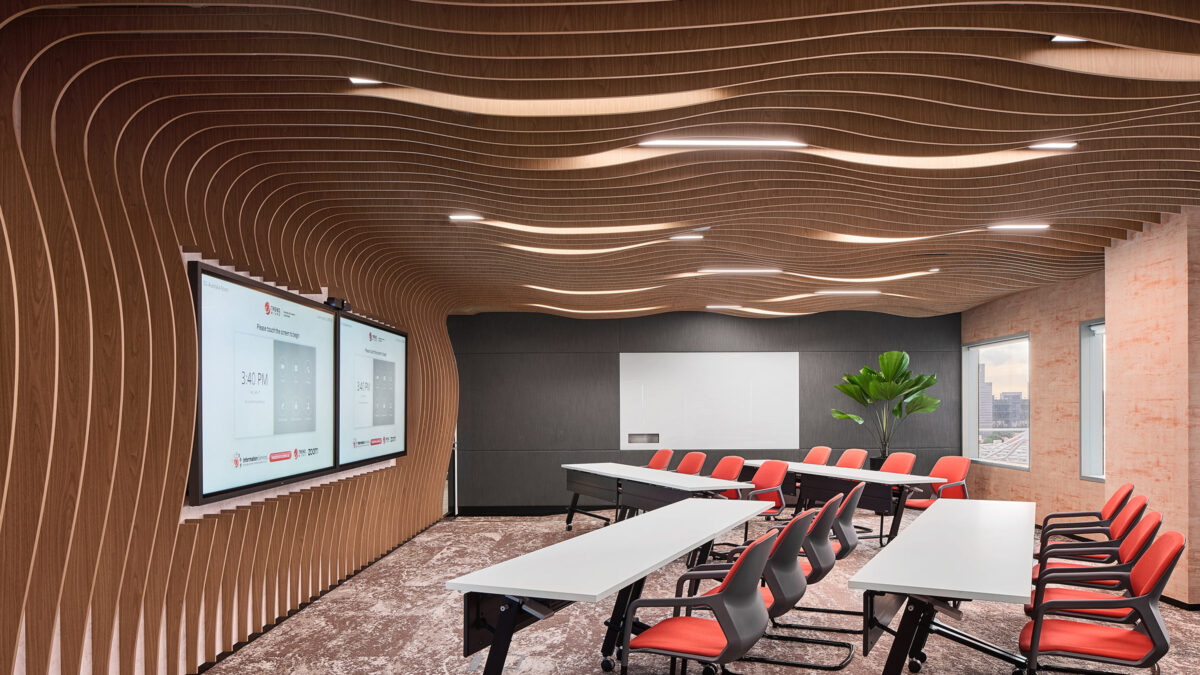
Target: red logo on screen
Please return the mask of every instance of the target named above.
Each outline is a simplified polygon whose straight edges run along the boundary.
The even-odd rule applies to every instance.
[[[264,306],[266,315],[270,315],[271,311],[270,303],[266,302]]]
[[[374,337],[372,332],[368,332],[370,333],[368,335],[369,341],[373,341]]]
[[[382,438],[374,438],[370,440],[370,445],[374,446],[375,445],[379,445],[383,443],[384,439]]]
[[[233,464],[235,468],[239,467],[241,459],[239,454],[235,454],[233,458]]]
[[[298,449],[294,449],[293,452],[293,459],[298,458]]]
[[[269,455],[269,461],[272,462],[287,460],[292,458],[293,454],[286,451],[280,452],[274,452]]]

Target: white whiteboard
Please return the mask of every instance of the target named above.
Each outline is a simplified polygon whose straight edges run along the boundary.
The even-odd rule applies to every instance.
[[[795,352],[694,352],[690,353],[620,353],[620,449],[654,449],[666,447],[678,450],[799,449],[799,354]],[[629,443],[629,434],[659,434],[659,441],[651,443]]]

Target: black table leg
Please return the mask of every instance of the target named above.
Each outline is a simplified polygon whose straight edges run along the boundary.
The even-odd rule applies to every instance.
[[[880,539],[881,547],[885,546],[897,536],[905,509],[906,500],[911,488],[906,485],[901,485],[899,489],[899,495],[894,512],[892,517],[892,521],[887,540]]]
[[[505,664],[510,645],[517,614],[521,611],[521,602],[509,599],[500,607],[499,616],[484,670],[484,675],[501,675]]]
[[[601,650],[602,658],[602,671],[611,672],[615,666],[612,656],[623,633],[623,624],[629,604],[640,597],[645,579],[643,578],[623,588],[619,591],[609,620],[605,622],[607,627]]]
[[[579,502],[580,495],[576,491],[573,495],[566,517],[566,530],[571,532],[573,519]]]
[[[885,665],[881,675],[901,675],[909,659],[909,655],[923,626],[928,631],[928,623],[925,619],[925,614],[931,610],[927,604],[910,597],[907,601],[901,621],[896,634]],[[920,643],[924,645],[924,638]]]

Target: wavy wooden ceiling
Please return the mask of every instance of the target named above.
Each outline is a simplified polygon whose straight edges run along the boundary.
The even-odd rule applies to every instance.
[[[580,316],[613,316],[734,304],[782,314],[853,308],[919,315],[957,311],[1017,290],[1083,275],[1103,267],[1103,247],[1182,205],[1200,203],[1200,5],[1186,0],[1002,3],[869,0],[814,2],[358,2],[311,0],[292,2],[95,6],[34,10],[20,20],[60,33],[55,52],[71,63],[121,73],[111,95],[133,103],[103,113],[162,118],[160,132],[126,151],[145,153],[184,243],[302,290],[323,285],[319,270],[293,267],[290,249],[349,242],[349,256],[395,258],[437,281],[452,311],[541,310]],[[703,149],[638,147],[645,138],[751,137],[802,141],[808,148]],[[781,269],[785,273],[757,276],[695,276],[701,268]],[[986,225],[1011,222],[1052,224],[1047,231],[988,231]],[[1053,140],[1076,141],[1071,151],[1034,151],[1028,145]],[[813,295],[813,290],[881,290],[884,295]],[[706,227],[703,241],[668,240],[668,236]],[[484,222],[449,222],[455,212],[479,213]],[[861,281],[931,270],[939,272],[903,280]],[[1055,33],[1087,38],[1085,43],[1051,43]],[[540,289],[575,291],[649,290],[607,294],[564,294]],[[377,79],[380,85],[351,85],[348,76]]]

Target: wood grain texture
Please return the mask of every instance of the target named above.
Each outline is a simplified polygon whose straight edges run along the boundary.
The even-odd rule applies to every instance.
[[[445,326],[446,315],[499,309],[614,318],[729,303],[749,317],[861,308],[917,317],[959,311],[1019,291],[1084,277],[1103,268],[1107,246],[1200,202],[1200,7],[1180,0],[1042,1],[1016,5],[972,1],[850,0],[797,3],[663,2],[379,2],[319,0],[196,3],[123,0],[62,8],[36,0],[11,0],[0,13],[0,423],[0,672],[67,672],[187,672],[290,612],[437,519],[457,404],[457,376]],[[194,425],[197,370],[195,320],[181,251],[192,252],[293,290],[349,298],[357,310],[410,332],[409,455],[390,468],[266,499],[204,519],[180,522]],[[640,140],[674,137],[759,137],[803,140],[806,148],[725,150],[638,147]],[[735,277],[696,275],[699,269],[732,267],[778,268],[783,273]],[[1053,227],[1038,232],[989,232],[998,222],[1046,222]],[[1064,138],[1080,144],[1067,153],[1028,150],[1033,143]],[[1087,44],[1051,45],[1057,32],[1088,38]],[[816,295],[828,289],[871,289],[880,295]],[[379,86],[351,86],[349,75],[380,80]],[[458,212],[478,213],[480,222],[449,222]],[[703,241],[670,240],[697,229]]]

